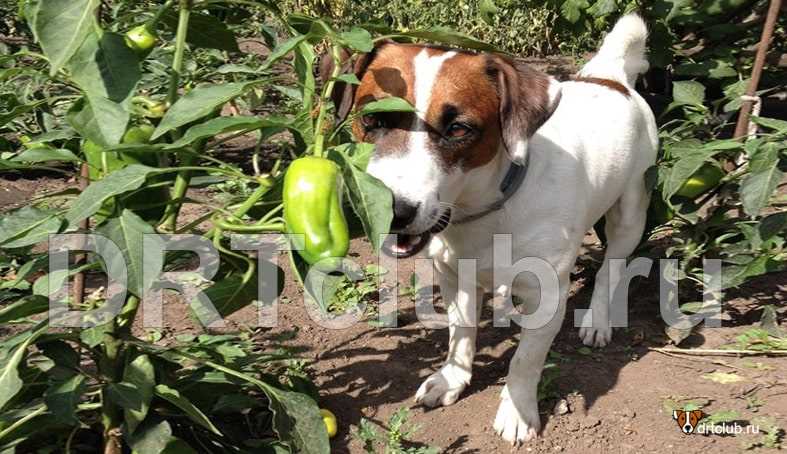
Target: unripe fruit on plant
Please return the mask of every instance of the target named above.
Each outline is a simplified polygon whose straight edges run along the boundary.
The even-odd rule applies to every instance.
[[[329,159],[312,156],[298,158],[289,165],[284,178],[283,195],[284,211],[283,216],[285,220],[287,233],[294,234],[293,238],[298,254],[311,265],[317,265],[326,269],[335,269],[341,260],[347,253],[349,246],[349,231],[342,207],[343,180],[339,167]]]
[[[155,129],[152,125],[144,124],[132,127],[127,130],[122,139],[122,143],[127,144],[147,144],[149,141]]]
[[[337,421],[335,416],[330,410],[324,409],[319,409],[322,416],[329,438],[333,438],[337,434],[338,428]]]
[[[135,51],[139,56],[146,57],[151,52],[157,41],[157,37],[155,33],[149,29],[147,25],[143,24],[130,29],[125,35],[125,41],[128,47]]]
[[[686,181],[676,193],[676,195],[693,199],[716,186],[725,175],[724,171],[715,165],[706,163]]]

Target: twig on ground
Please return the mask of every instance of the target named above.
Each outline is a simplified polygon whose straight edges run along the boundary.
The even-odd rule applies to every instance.
[[[648,350],[670,355],[685,355],[708,356],[787,356],[787,350],[765,350],[761,351],[757,350],[727,349],[690,349],[668,348],[648,347]]]

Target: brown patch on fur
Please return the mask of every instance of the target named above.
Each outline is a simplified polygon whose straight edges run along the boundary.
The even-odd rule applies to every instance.
[[[496,81],[500,102],[500,120],[503,140],[507,149],[511,151],[522,137],[522,131],[528,139],[552,114],[558,104],[557,100],[550,104],[549,93],[550,78],[545,74],[532,68],[527,65],[502,56],[489,56],[487,75]]]
[[[499,97],[495,86],[486,75],[486,57],[467,53],[460,53],[443,63],[432,90],[429,109],[426,116],[427,123],[437,131],[443,131],[450,123],[457,122],[467,124],[473,128],[472,136],[455,143],[448,143],[440,149],[441,157],[448,168],[460,165],[465,171],[485,165],[495,157],[500,146],[501,133],[498,115]],[[446,112],[457,112],[446,124]]]
[[[579,82],[595,84],[603,86],[610,89],[618,92],[627,97],[630,97],[630,93],[628,89],[622,84],[616,81],[608,79],[592,77],[572,77],[570,80],[574,82]]]
[[[425,49],[430,57],[451,51],[457,54],[443,63],[433,85],[429,108],[425,115],[430,147],[446,168],[460,167],[467,170],[483,166],[494,158],[502,143],[509,151],[519,139],[531,136],[550,116],[555,106],[550,106],[548,89],[550,80],[545,74],[501,56],[476,53],[422,45],[386,43],[361,58],[355,65],[354,72],[361,82],[360,86],[347,88],[353,90],[353,106],[356,111],[366,103],[392,96],[403,98],[415,105],[415,57]],[[406,151],[414,123],[414,113],[382,113],[371,121],[383,121],[386,126],[367,128],[360,117],[353,120],[352,131],[357,140],[377,144],[376,153],[392,154]],[[469,126],[471,132],[460,138],[445,138],[448,127],[454,122]],[[342,99],[342,113],[347,102],[346,91]]]
[[[353,109],[357,110],[367,103],[390,97],[400,97],[414,105],[414,70],[412,61],[414,57],[421,49],[414,46],[392,45],[386,45],[379,48],[374,58],[366,68],[365,72],[357,77],[362,81],[356,90]],[[390,126],[397,129],[406,130],[412,122],[411,114],[401,113],[384,114],[391,122]],[[355,137],[359,140],[370,142],[376,142],[376,137],[367,133],[359,116],[353,121],[352,130]],[[406,134],[400,132],[396,137],[380,138],[389,142],[395,140],[401,144],[390,143],[385,147],[378,147],[378,150],[396,150],[401,149],[405,146]]]

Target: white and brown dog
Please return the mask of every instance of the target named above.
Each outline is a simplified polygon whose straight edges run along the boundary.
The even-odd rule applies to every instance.
[[[502,56],[420,45],[385,43],[356,61],[354,68],[361,85],[347,88],[336,97],[340,117],[369,102],[394,95],[414,104],[417,113],[384,113],[357,117],[351,126],[357,139],[377,145],[367,171],[390,187],[394,197],[393,230],[400,240],[389,249],[397,256],[410,256],[426,246],[438,269],[441,293],[448,306],[449,352],[444,366],[424,381],[416,394],[416,401],[429,406],[453,404],[471,380],[479,305],[484,292],[509,292],[531,305],[548,296],[557,301],[556,315],[540,329],[524,329],[512,361],[493,428],[506,440],[516,444],[533,438],[541,428],[536,391],[545,357],[562,323],[571,272],[586,232],[603,216],[608,244],[604,264],[597,275],[591,305],[594,325],[579,330],[584,344],[604,347],[610,340],[608,300],[620,279],[620,269],[610,269],[609,258],[626,258],[636,248],[644,229],[649,198],[643,174],[656,160],[657,128],[650,108],[634,89],[636,77],[649,67],[645,57],[646,26],[637,15],[627,15],[619,20],[596,55],[573,80],[561,82]],[[509,289],[493,288],[493,236],[496,232],[513,235],[513,258],[542,258],[556,270],[559,284],[553,287],[555,295],[543,295],[538,282],[522,274]],[[458,259],[477,259],[477,279],[475,293],[458,284]]]

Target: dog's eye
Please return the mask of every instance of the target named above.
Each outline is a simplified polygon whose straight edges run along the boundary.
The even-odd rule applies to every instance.
[[[470,127],[464,124],[460,123],[451,123],[446,130],[446,136],[450,138],[457,139],[463,138],[468,135],[471,131]]]
[[[378,128],[382,126],[382,123],[379,118],[375,115],[371,114],[361,116],[361,123],[365,129],[370,130]]]

